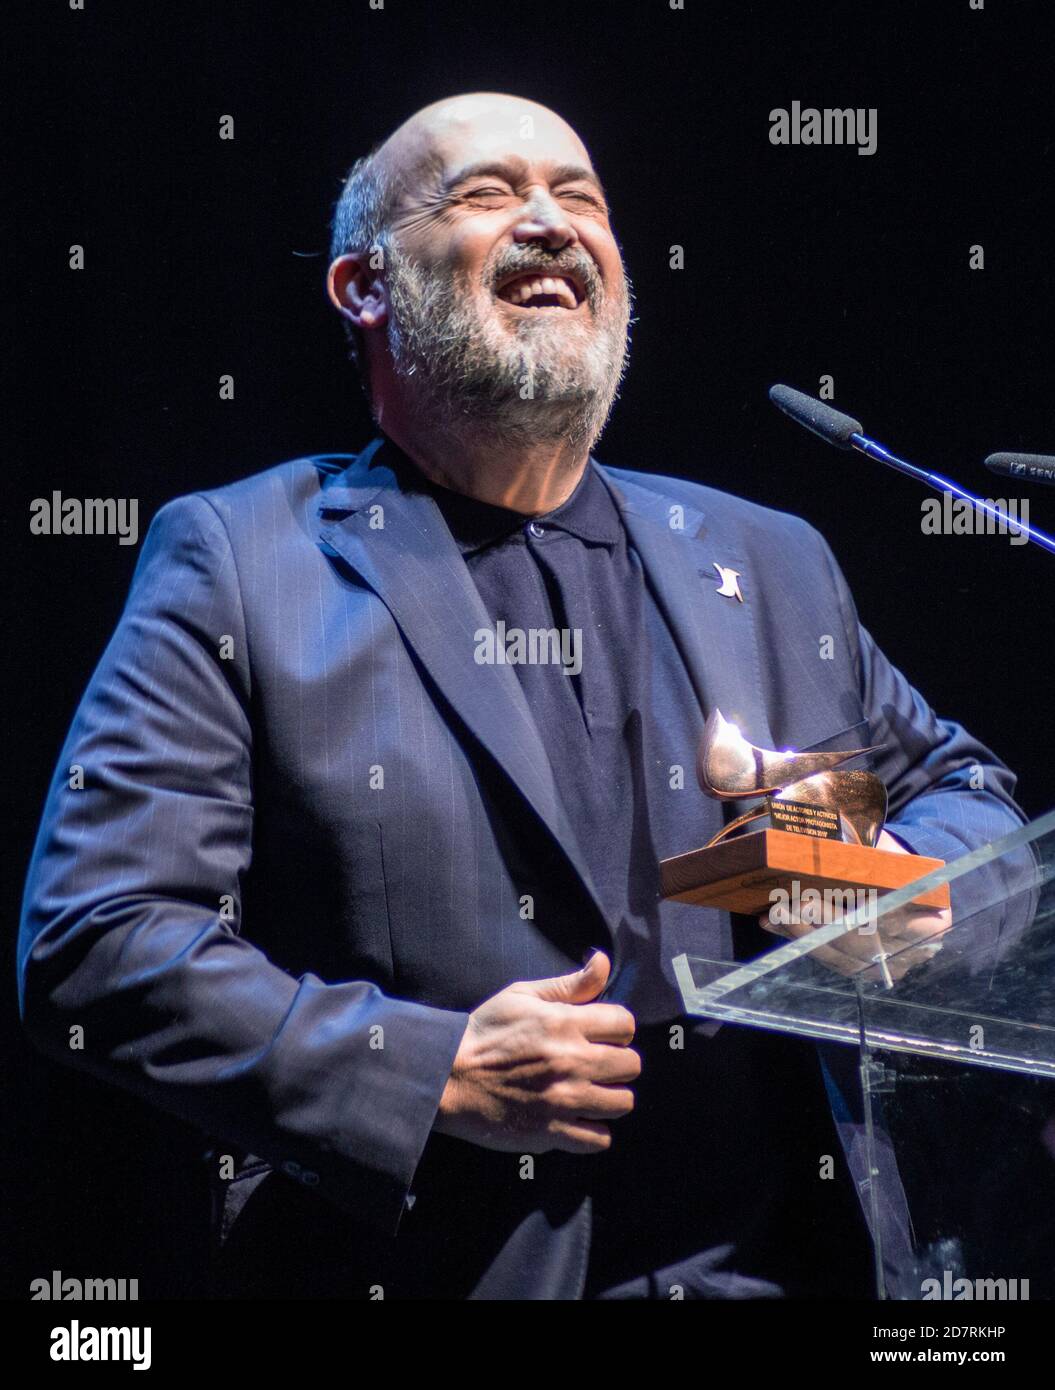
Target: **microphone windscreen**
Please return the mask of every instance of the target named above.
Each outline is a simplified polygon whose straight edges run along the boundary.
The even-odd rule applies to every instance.
[[[847,449],[851,447],[851,435],[863,433],[863,427],[858,421],[807,395],[782,384],[772,386],[768,394],[772,402],[787,415],[823,439],[839,448]]]
[[[1007,477],[1048,484],[1055,485],[1055,456],[1004,452],[990,455],[985,460],[985,465],[990,471]]]

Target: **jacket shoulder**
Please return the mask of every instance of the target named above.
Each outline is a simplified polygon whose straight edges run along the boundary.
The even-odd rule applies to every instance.
[[[293,527],[311,530],[314,524],[318,499],[330,481],[341,476],[358,457],[354,454],[319,454],[301,456],[280,462],[256,473],[216,487],[200,489],[176,496],[162,505],[153,518],[151,530],[157,538],[197,528],[207,533],[215,532],[218,522],[233,542],[238,538],[250,544]]]
[[[253,505],[284,497],[298,509],[316,498],[326,485],[327,481],[340,475],[357,458],[356,454],[318,454],[300,456],[280,462],[256,473],[217,487],[198,491],[192,495],[203,499],[223,515],[235,510],[242,511]]]
[[[809,523],[797,515],[771,508],[732,493],[674,476],[647,473],[601,465],[606,475],[618,485],[624,482],[642,488],[660,498],[667,498],[695,509],[704,515],[709,523],[739,529],[745,533],[784,538],[794,535],[801,538],[805,535],[825,543],[820,533]]]

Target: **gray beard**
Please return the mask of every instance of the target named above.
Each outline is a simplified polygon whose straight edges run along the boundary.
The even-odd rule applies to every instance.
[[[526,315],[518,322],[516,337],[482,317],[470,289],[430,272],[391,243],[384,250],[390,305],[389,346],[396,373],[415,381],[423,415],[450,436],[492,434],[508,444],[532,445],[562,440],[591,449],[605,426],[626,368],[632,291],[625,273],[619,290],[605,301],[595,271],[587,277],[587,295],[595,326],[581,352],[553,350],[559,320],[535,323]]]

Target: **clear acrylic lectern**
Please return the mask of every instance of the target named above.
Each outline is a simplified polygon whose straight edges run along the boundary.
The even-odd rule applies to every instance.
[[[855,1051],[865,1159],[862,1197],[871,1205],[879,1298],[1055,1297],[1055,816],[1054,812],[880,900],[877,910],[847,915],[744,963],[681,955],[672,964],[689,1015],[794,1034]],[[949,883],[954,925],[926,950],[896,946],[889,935],[915,893]],[[904,1192],[907,1222],[878,1211],[881,1164],[893,1161]],[[908,1253],[892,1257],[893,1230]],[[910,948],[921,963],[901,974]],[[853,944],[858,960],[844,953]]]

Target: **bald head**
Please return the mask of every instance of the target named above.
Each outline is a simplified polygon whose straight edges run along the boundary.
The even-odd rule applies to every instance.
[[[500,158],[512,149],[542,148],[563,162],[593,171],[587,147],[563,117],[537,102],[503,93],[481,92],[455,96],[429,104],[411,116],[386,139],[376,152],[378,168],[384,179],[397,189],[412,188],[417,181],[446,170],[459,153],[471,148],[476,159]]]
[[[377,418],[403,414],[447,420],[450,429],[467,425],[530,437],[594,438],[603,425],[622,371],[629,313],[629,286],[609,219],[607,200],[585,144],[564,118],[537,102],[503,93],[483,92],[449,97],[416,111],[351,172],[337,210],[329,284],[331,298],[346,320]]]
[[[480,92],[452,96],[426,105],[408,118],[380,144],[353,166],[334,216],[331,261],[344,252],[366,250],[391,223],[394,215],[423,188],[435,187],[457,173],[460,159],[471,150],[476,161],[499,160],[511,151],[546,151],[559,166],[586,172],[603,193],[585,144],[561,116],[538,102],[504,93]]]

